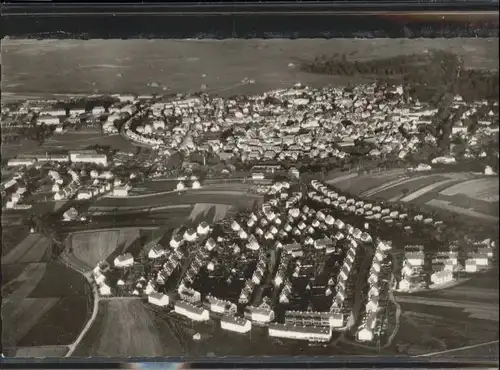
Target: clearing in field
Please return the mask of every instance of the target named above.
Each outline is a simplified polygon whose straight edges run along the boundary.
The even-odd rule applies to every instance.
[[[105,357],[112,356],[120,357],[131,356],[159,356],[178,356],[184,354],[174,335],[164,321],[155,317],[155,313],[144,306],[140,300],[101,300],[97,318],[89,331],[82,340],[74,353],[75,356],[101,356]]]
[[[496,176],[495,178],[483,178],[466,181],[462,183],[452,186],[440,192],[440,194],[447,196],[452,196],[460,194],[479,200],[491,202],[498,202],[500,198],[499,195],[499,180]]]
[[[38,233],[34,234],[30,234],[13,249],[6,255],[2,258],[2,264],[25,263],[34,263],[39,262],[43,260],[46,254],[48,248],[51,242],[44,236]]]
[[[80,271],[86,272],[91,270],[96,266],[98,262],[105,260],[110,254],[117,250],[123,253],[131,243],[139,237],[139,230],[135,228],[129,228],[127,229],[85,232],[75,233],[70,236],[70,248],[67,247],[62,257],[73,266]]]

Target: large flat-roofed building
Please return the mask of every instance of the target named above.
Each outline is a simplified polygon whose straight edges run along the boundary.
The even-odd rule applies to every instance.
[[[288,324],[295,325],[293,324],[303,325],[326,326],[330,326],[330,312],[299,311],[289,310],[285,312],[285,323]]]
[[[246,317],[253,321],[260,323],[269,323],[273,320],[274,320],[275,315],[273,310],[269,308],[262,307],[248,306],[245,310],[245,317]]]
[[[29,166],[34,165],[35,161],[34,159],[30,159],[26,158],[27,159],[19,158],[8,159],[7,166],[10,167],[14,167]]]
[[[235,312],[236,311],[236,307],[230,302],[226,300],[223,300],[212,296],[208,296],[205,298],[206,302],[205,303],[209,310],[215,313],[221,314],[230,313],[231,311]]]
[[[177,301],[174,306],[174,311],[180,315],[184,316],[194,321],[209,321],[209,311],[201,307],[196,306],[184,301]]]
[[[148,302],[157,306],[163,307],[167,306],[170,302],[169,296],[161,293],[156,292],[152,292],[152,293],[148,295]]]
[[[332,331],[330,327],[317,327],[313,326],[293,325],[287,324],[271,323],[269,326],[269,335],[273,337],[292,339],[305,340],[315,342],[325,342],[330,340],[332,335]]]
[[[78,163],[92,163],[104,165],[107,165],[107,156],[104,154],[100,154],[95,151],[91,150],[83,150],[81,151],[71,151],[69,152],[71,162]]]
[[[241,333],[247,333],[251,330],[252,326],[251,322],[249,320],[231,315],[223,315],[220,321],[222,330],[226,330]]]

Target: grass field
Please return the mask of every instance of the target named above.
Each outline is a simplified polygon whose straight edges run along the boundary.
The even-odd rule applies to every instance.
[[[59,302],[59,298],[23,298],[25,299],[3,300],[2,303],[2,344],[7,347],[12,346],[17,346],[22,339],[40,319],[43,315]]]
[[[231,208],[232,207],[224,204],[196,203],[193,208],[189,216],[189,220],[194,223],[198,223],[202,221],[206,221],[210,224],[224,219]]]
[[[64,134],[60,134],[54,135],[43,143],[39,150],[69,150],[82,149],[86,147],[95,145],[108,146],[112,149],[127,152],[135,152],[135,146],[130,142],[118,134],[114,135],[103,135],[99,130],[95,132],[68,132]]]
[[[441,181],[448,180],[448,178],[444,176],[438,175],[424,175],[422,176],[412,177],[406,180],[396,183],[392,184],[391,186],[371,194],[371,196],[378,199],[389,200],[399,200],[399,198],[413,193],[425,187],[436,183]]]
[[[17,247],[29,234],[29,228],[23,225],[17,226],[4,226],[2,223],[1,241],[1,245],[2,263],[6,255],[7,255]]]
[[[75,271],[58,262],[50,263],[34,263],[12,264],[2,266],[2,318],[3,325],[2,338],[4,346],[13,347],[39,346],[68,344],[75,340],[87,320],[90,301],[89,294],[90,288],[84,277]]]
[[[252,203],[255,199],[261,198],[260,196],[248,194],[245,192],[226,189],[202,189],[198,190],[190,190],[179,194],[176,192],[168,192],[161,194],[154,194],[137,197],[116,198],[108,197],[99,199],[93,203],[92,208],[96,209],[103,208],[118,208],[126,210],[128,209],[177,205],[203,203],[209,199],[212,204],[223,204],[239,206]]]
[[[463,57],[466,68],[475,67],[498,68],[498,47],[494,40],[482,39],[422,39],[395,40],[384,39],[286,40],[281,39],[265,40],[50,40],[5,40],[3,47],[5,57],[1,60],[4,69],[3,93],[18,93],[22,95],[60,93],[122,92],[151,93],[155,92],[148,83],[154,82],[158,84],[157,92],[167,87],[171,93],[199,91],[202,73],[206,75],[203,79],[209,93],[233,95],[248,92],[261,92],[300,82],[309,85],[323,85],[347,80],[332,76],[316,75],[302,72],[299,68],[288,68],[289,63],[299,64],[325,54],[344,53],[353,59],[361,60],[410,54],[426,50],[443,50],[453,52]],[[240,83],[244,77],[255,79],[256,84],[246,85]],[[148,55],[148,64],[143,63],[144,55]],[[70,87],[67,82],[69,78],[73,81]],[[106,49],[110,53],[101,53]]]
[[[48,249],[50,245],[50,241],[43,235],[37,233],[27,235],[19,244],[3,257],[2,264],[26,263],[41,262],[47,260]]]
[[[81,297],[49,298],[56,301],[54,305],[41,312],[36,321],[20,340],[17,344],[19,346],[39,346],[68,345],[75,341],[90,316],[92,306],[86,296]],[[37,301],[42,299],[36,299]]]
[[[105,357],[110,356],[122,357],[135,356],[145,357],[150,356],[179,356],[184,354],[181,347],[177,343],[165,321],[156,317],[154,312],[143,306],[140,300],[104,300],[99,303],[99,309],[97,318],[91,328],[77,348],[73,355],[78,357],[97,356]]]
[[[128,229],[113,230],[94,232],[85,232],[75,233],[70,236],[70,241],[71,251],[68,247],[63,254],[63,258],[73,266],[82,271],[90,271],[96,266],[98,262],[107,259],[110,254],[117,251],[121,254],[125,251],[127,247],[139,237],[139,230],[135,228],[126,228]]]
[[[485,202],[499,202],[499,177],[488,177],[486,178],[482,178],[466,181],[448,188],[440,192],[440,194],[449,197],[457,195],[463,195],[469,198]]]
[[[10,357],[41,358],[50,357],[55,358],[60,357],[64,357],[68,351],[68,348],[63,346],[41,346],[37,347],[22,347],[4,348],[4,352],[5,356]]]

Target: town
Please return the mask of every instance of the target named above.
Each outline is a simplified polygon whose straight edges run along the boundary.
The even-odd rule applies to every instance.
[[[488,215],[471,204],[462,207],[445,200],[434,200],[434,207],[421,207],[413,201],[473,180],[478,188],[494,180],[498,189],[498,101],[468,101],[455,94],[444,109],[413,97],[407,86],[375,83],[350,87],[313,88],[299,84],[255,96],[237,96],[227,99],[203,93],[191,95],[113,95],[66,101],[29,101],[2,106],[2,141],[15,147],[29,136],[36,149],[2,158],[2,207],[8,220],[29,224],[29,233],[51,240],[51,255],[85,276],[95,293],[94,301],[140,299],[149,310],[196,323],[216,322],[221,330],[245,337],[258,327],[271,338],[327,344],[339,338],[377,348],[390,346],[398,331],[401,312],[396,294],[408,295],[446,289],[493,268],[497,260],[498,231],[484,220],[498,220],[498,213]],[[106,254],[89,250],[83,252],[67,246],[79,232],[97,233],[109,229],[153,227],[160,230],[154,236],[139,238],[132,248],[118,247]],[[218,198],[230,203],[231,212],[215,218],[178,217],[182,209],[208,203],[219,204]],[[85,137],[87,130],[100,138],[80,148],[80,141],[63,142],[68,135]],[[394,172],[394,179],[361,189],[361,185]],[[410,191],[411,184],[392,194],[391,188],[424,180],[428,182]],[[479,217],[476,223],[458,220],[454,212],[470,219]],[[201,340],[201,329],[193,334],[192,340]],[[385,200],[376,195],[386,191],[391,194]]]

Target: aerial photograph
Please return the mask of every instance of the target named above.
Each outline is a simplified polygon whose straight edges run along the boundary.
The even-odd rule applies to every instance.
[[[228,40],[55,40],[3,38],[1,45],[1,237],[2,349],[4,357],[67,357],[372,356],[498,360],[499,283],[498,262],[499,222],[499,38]]]

